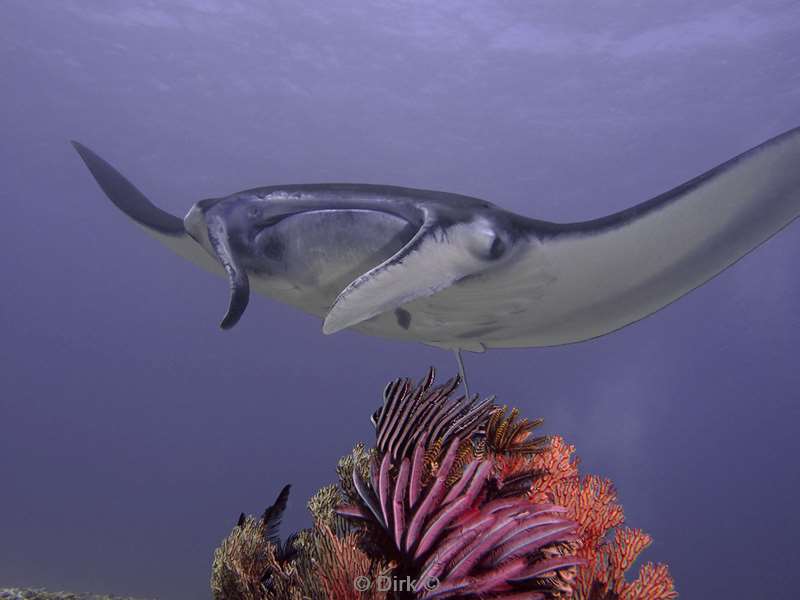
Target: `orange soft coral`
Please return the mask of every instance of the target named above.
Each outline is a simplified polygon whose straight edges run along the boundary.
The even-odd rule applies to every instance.
[[[550,502],[566,507],[569,516],[578,523],[581,546],[576,553],[586,560],[586,566],[579,567],[573,594],[576,600],[604,600],[608,599],[637,600],[670,600],[677,597],[672,579],[665,565],[643,564],[637,579],[632,582],[626,580],[625,575],[643,551],[653,540],[641,530],[621,527],[624,522],[624,511],[617,501],[616,491],[611,481],[593,475],[579,476],[579,459],[574,456],[574,446],[566,444],[562,438],[556,436],[547,450],[531,458],[531,467],[542,472],[532,483],[530,494],[534,502]]]

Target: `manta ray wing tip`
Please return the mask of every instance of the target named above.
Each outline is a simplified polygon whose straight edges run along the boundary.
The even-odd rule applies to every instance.
[[[79,155],[84,162],[89,166],[93,163],[104,162],[96,153],[87,146],[76,140],[69,140],[69,142]]]
[[[94,154],[88,147],[81,143],[76,140],[68,140],[71,145],[85,162],[94,156]]]

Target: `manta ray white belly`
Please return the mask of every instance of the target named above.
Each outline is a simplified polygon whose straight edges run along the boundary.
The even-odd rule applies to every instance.
[[[627,210],[593,221],[565,224],[538,221],[510,213],[480,199],[426,190],[353,184],[313,184],[260,188],[197,203],[184,222],[154,206],[114,168],[79,143],[76,148],[106,194],[130,218],[174,251],[209,270],[229,277],[232,294],[223,327],[232,327],[245,311],[250,289],[324,318],[324,332],[331,333],[347,328],[384,337],[417,341],[442,347],[477,351],[497,347],[549,346],[576,342],[601,336],[650,315],[718,274],[793,221],[800,213],[800,128],[779,136],[662,195]]]

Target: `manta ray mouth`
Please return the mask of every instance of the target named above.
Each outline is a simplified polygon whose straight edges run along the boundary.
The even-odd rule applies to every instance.
[[[239,263],[231,250],[227,228],[223,219],[219,216],[211,216],[207,220],[207,229],[209,241],[217,258],[225,270],[229,278],[230,288],[230,298],[227,312],[219,326],[224,330],[230,329],[236,325],[244,313],[249,301],[250,289],[248,276],[245,270]]]

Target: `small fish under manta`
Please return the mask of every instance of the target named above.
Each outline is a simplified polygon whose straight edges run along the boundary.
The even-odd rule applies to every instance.
[[[772,139],[659,196],[609,216],[577,223],[554,223],[521,216],[474,197],[436,191],[367,184],[299,184],[262,187],[197,202],[183,220],[156,207],[117,170],[84,145],[72,143],[108,198],[140,227],[175,252],[206,269],[230,279],[230,303],[220,327],[230,329],[241,319],[249,300],[250,289],[323,318],[323,333],[330,334],[349,328],[371,335],[419,342],[456,351],[462,373],[461,350],[481,352],[489,348],[540,347],[574,343],[605,335],[652,314],[723,271],[793,221],[800,213],[800,127]]]

